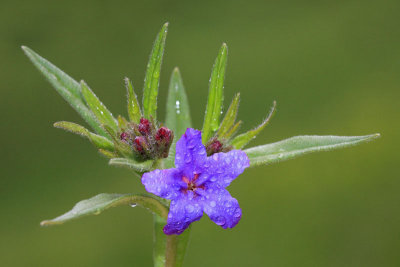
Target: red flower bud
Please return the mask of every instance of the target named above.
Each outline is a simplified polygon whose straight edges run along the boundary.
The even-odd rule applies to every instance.
[[[138,152],[142,154],[147,146],[145,137],[141,136],[136,136],[138,137],[135,137],[133,146]]]
[[[219,141],[217,139],[213,139],[206,147],[207,152],[208,156],[209,156],[215,153],[222,152],[223,148],[223,144]]]
[[[141,118],[138,127],[139,132],[144,135],[148,134],[150,131],[150,123],[147,119],[143,118]]]
[[[165,127],[160,127],[155,136],[155,139],[158,141],[163,143],[164,144],[168,144],[171,140],[172,131],[169,129]]]
[[[129,134],[125,132],[122,132],[120,136],[120,140],[127,142],[129,137]]]

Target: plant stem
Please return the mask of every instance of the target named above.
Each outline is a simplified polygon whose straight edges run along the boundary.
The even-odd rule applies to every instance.
[[[189,240],[191,227],[185,230],[185,232],[180,235],[165,235],[162,230],[162,229],[166,222],[164,218],[154,215],[154,247],[153,251],[154,253],[153,258],[155,267],[180,267],[182,266],[188,243]]]

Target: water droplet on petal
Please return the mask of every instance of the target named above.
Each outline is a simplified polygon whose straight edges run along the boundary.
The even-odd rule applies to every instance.
[[[216,224],[221,226],[225,225],[226,221],[224,217],[220,216],[216,218],[215,222]]]
[[[237,218],[241,216],[241,211],[238,207],[235,211],[234,216],[235,217]]]
[[[189,204],[185,206],[186,211],[190,213],[192,213],[194,211],[194,207],[190,204]]]

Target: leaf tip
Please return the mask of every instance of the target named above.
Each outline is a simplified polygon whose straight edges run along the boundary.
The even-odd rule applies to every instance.
[[[40,226],[44,227],[47,226],[51,225],[51,222],[47,220],[43,220],[45,221],[40,222]]]
[[[174,75],[175,74],[179,74],[180,72],[179,68],[176,66],[173,70]]]

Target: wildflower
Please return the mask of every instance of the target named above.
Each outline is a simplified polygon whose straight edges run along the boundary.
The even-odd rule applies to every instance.
[[[169,235],[182,233],[191,223],[200,219],[204,212],[218,225],[225,229],[234,227],[240,220],[242,213],[237,200],[231,196],[225,188],[239,175],[249,166],[249,160],[246,154],[240,150],[233,150],[227,153],[216,153],[209,157],[207,157],[206,149],[201,140],[201,132],[192,128],[188,128],[176,145],[175,168],[159,170],[156,170],[143,174],[142,181],[147,191],[167,199],[171,199],[170,210],[168,216],[167,223],[163,229],[164,233]]]

